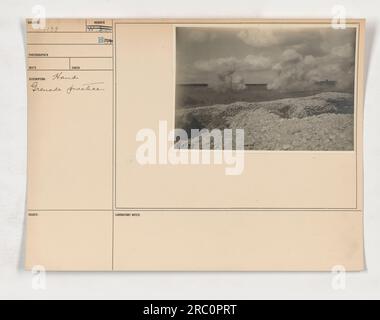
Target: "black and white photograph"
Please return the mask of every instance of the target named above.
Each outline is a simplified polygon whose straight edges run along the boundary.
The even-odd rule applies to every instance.
[[[175,123],[176,129],[184,129],[190,138],[191,129],[220,129],[244,129],[244,150],[293,151],[353,151],[355,143],[354,131],[355,126],[356,42],[357,35],[356,28],[348,26],[343,29],[335,29],[331,25],[295,24],[258,24],[245,27],[240,25],[202,26],[185,26],[176,28],[176,90]],[[180,143],[191,147],[191,138]]]

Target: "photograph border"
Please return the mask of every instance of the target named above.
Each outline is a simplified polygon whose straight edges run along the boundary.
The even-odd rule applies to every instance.
[[[356,180],[355,188],[356,199],[354,208],[303,208],[299,207],[293,208],[248,207],[236,207],[224,208],[212,207],[202,208],[172,207],[168,208],[160,207],[119,207],[117,204],[117,177],[116,173],[114,177],[115,191],[115,196],[114,211],[188,211],[192,212],[197,211],[290,211],[351,211],[362,212],[362,188],[363,182],[362,171],[359,179],[359,163],[360,165],[360,170],[363,171],[362,165],[363,161],[363,151],[362,141],[359,145],[358,134],[358,130],[362,130],[362,124],[358,122],[358,110],[363,110],[364,100],[364,53],[365,45],[364,40],[366,19],[347,19],[345,24],[357,28],[356,36],[355,75],[354,112],[354,151],[284,151],[278,150],[270,151],[242,150],[245,152],[256,154],[271,154],[276,153],[303,154],[307,153],[340,154],[354,153],[356,156]],[[265,24],[321,25],[325,26],[333,24],[331,19],[157,19],[139,20],[133,20],[119,21],[114,23],[114,35],[116,43],[116,37],[117,25],[130,24],[171,24],[174,30],[173,34],[174,40],[174,44],[173,48],[174,52],[173,58],[174,70],[173,84],[176,88],[176,31],[177,27],[193,27],[197,26],[202,27],[209,26],[216,27],[225,26],[229,27],[233,26],[237,27]],[[117,98],[116,95],[114,99],[115,117],[114,122],[115,128],[114,132],[116,133],[117,113]],[[176,92],[174,88],[173,103],[173,124],[175,124],[175,118],[176,106],[175,104]],[[116,155],[117,149],[115,143],[115,149],[114,164],[116,172]],[[117,58],[115,48],[114,53],[114,60],[116,65]],[[117,85],[115,75],[115,93]]]

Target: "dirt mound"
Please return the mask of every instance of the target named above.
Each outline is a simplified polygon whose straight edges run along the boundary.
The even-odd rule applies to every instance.
[[[278,115],[283,118],[302,118],[327,113],[344,114],[353,113],[353,96],[350,94],[328,92],[330,93],[322,93],[314,96],[301,98],[284,99],[267,103],[262,103],[266,109]]]
[[[227,128],[236,129],[245,129],[245,149],[252,150],[353,150],[354,124],[354,106],[353,95],[345,93],[327,92],[308,97],[292,98],[256,103],[238,102],[227,105],[219,105],[189,109],[177,111],[176,118],[176,127],[185,129],[190,135],[190,129],[223,129]]]
[[[346,150],[353,150],[353,123],[354,119],[353,115],[347,114],[324,114],[302,118],[285,119],[261,109],[249,113],[242,113],[230,122],[230,127],[234,129],[238,128],[245,127],[245,149],[262,150]]]

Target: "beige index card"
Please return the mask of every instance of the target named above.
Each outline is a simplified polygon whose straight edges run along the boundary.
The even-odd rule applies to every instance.
[[[326,20],[170,20],[48,19],[44,27],[27,20],[28,62],[28,183],[26,267],[43,266],[48,270],[64,271],[329,271],[340,265],[350,272],[364,269],[363,221],[363,79],[365,20],[348,20],[344,29]]]

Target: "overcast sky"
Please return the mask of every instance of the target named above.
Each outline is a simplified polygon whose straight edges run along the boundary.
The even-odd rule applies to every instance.
[[[330,27],[310,27],[291,25],[261,25],[247,28],[204,27],[177,27],[177,83],[206,83],[211,84],[224,78],[227,73],[237,84],[266,83],[269,89],[291,90],[302,89],[310,89],[316,82],[326,80],[337,81],[338,89],[349,90],[353,88],[355,68],[355,53],[356,33],[354,28],[348,28],[344,30],[335,30]]]

